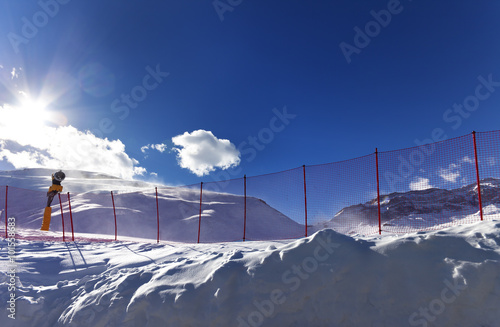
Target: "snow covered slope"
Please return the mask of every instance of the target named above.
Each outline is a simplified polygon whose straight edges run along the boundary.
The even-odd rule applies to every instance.
[[[378,327],[431,326],[498,327],[500,318],[500,221],[480,223],[433,232],[413,234],[402,237],[386,236],[364,239],[355,239],[326,229],[304,239],[290,241],[201,244],[114,242],[93,243],[85,242],[71,243],[16,241],[16,264],[7,263],[6,240],[0,241],[0,319],[2,327],[105,326],[274,326],[374,326]],[[16,267],[16,321],[8,319],[7,302],[10,296],[7,268]],[[36,234],[40,231],[21,231]]]
[[[107,191],[137,191],[154,188],[153,184],[135,180],[127,180],[100,173],[76,170],[65,170],[66,178],[63,183],[64,188],[64,192],[77,193]],[[51,184],[51,174],[58,170],[55,169],[33,168],[28,169],[7,171],[0,171],[0,185],[6,185],[33,190],[46,191]]]
[[[404,228],[405,231],[418,230],[448,224],[452,222],[464,222],[477,221],[479,217],[479,204],[476,183],[451,190],[435,188],[403,193],[393,193],[381,196],[381,218],[384,230],[389,231]],[[329,221],[314,226],[312,230],[318,230],[324,228],[332,228],[343,233],[363,233],[363,231],[373,231],[375,226],[378,232],[378,203],[376,198],[366,203],[350,206],[341,210]],[[500,180],[491,178],[481,180],[482,203],[485,219],[500,218]]]
[[[67,196],[65,192],[71,191],[71,203],[74,232],[115,235],[115,224],[112,198],[109,190],[115,191],[114,198],[116,209],[118,237],[127,236],[157,239],[157,211],[155,187],[148,183],[124,180],[101,174],[77,171],[67,171],[62,198],[64,213],[65,230],[68,234],[71,230]],[[18,228],[38,229],[41,225],[46,199],[46,191],[50,183],[51,171],[42,169],[27,169],[22,171],[0,172],[0,183],[9,184],[9,196],[8,213],[10,217],[15,217]],[[182,187],[158,187],[158,207],[160,215],[160,240],[195,243],[198,239],[200,190]],[[244,198],[241,196],[218,192],[204,191],[200,232],[200,242],[213,242],[242,240],[244,231]],[[261,200],[253,197],[247,197],[247,214],[246,239],[263,240],[293,238],[301,237],[304,233],[304,227],[290,219]],[[59,201],[56,197],[52,205],[52,219],[50,229],[54,231],[62,231],[62,222]],[[24,187],[19,190],[13,186]]]

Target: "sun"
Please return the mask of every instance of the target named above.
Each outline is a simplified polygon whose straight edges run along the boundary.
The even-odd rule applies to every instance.
[[[0,108],[0,124],[3,133],[0,134],[6,133],[9,135],[18,135],[24,138],[36,137],[46,125],[46,122],[50,115],[47,112],[45,103],[39,99],[35,100],[24,96],[16,105],[5,105]]]
[[[45,107],[42,102],[29,100],[25,97],[15,105],[11,105],[5,104],[0,107],[0,139],[14,140],[21,145],[31,144],[35,140],[39,140],[45,127],[46,113]]]
[[[28,127],[32,128],[41,127],[45,125],[45,121],[47,120],[48,114],[46,109],[46,105],[44,101],[39,99],[35,100],[28,98],[22,100],[17,112],[16,113],[21,123]]]
[[[67,125],[67,118],[62,114],[50,109],[50,101],[43,97],[33,98],[23,93],[17,100],[16,104],[5,104],[0,107],[0,125],[1,131],[0,135],[4,134],[9,135],[18,135],[23,138],[36,138],[43,129]]]

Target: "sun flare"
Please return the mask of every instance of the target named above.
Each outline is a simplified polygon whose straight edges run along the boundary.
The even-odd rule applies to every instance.
[[[41,124],[42,126],[47,118],[46,104],[40,100],[25,99],[19,108],[19,115],[23,115],[24,118],[23,121],[26,120],[26,123],[30,125],[36,125]]]
[[[0,109],[0,124],[2,127],[2,132],[11,135],[18,135],[23,139],[30,139],[39,135],[41,129],[42,129],[46,126],[46,122],[48,115],[46,107],[42,101],[25,98],[20,101],[18,105],[13,106],[5,105]]]

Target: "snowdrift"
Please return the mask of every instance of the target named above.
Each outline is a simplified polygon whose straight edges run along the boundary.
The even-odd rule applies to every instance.
[[[165,187],[158,190],[160,217],[160,232],[163,243],[156,243],[156,197],[153,186],[144,182],[126,181],[95,173],[73,172],[64,184],[67,190],[79,189],[72,201],[77,242],[60,243],[61,218],[55,209],[50,232],[39,232],[41,213],[40,203],[44,203],[50,170],[0,171],[0,183],[9,184],[9,217],[16,217],[17,241],[1,239],[0,244],[0,326],[237,326],[470,326],[497,327],[500,315],[500,221],[488,221],[431,232],[418,232],[399,237],[388,235],[366,238],[353,238],[327,228],[308,237],[296,240],[193,244],[177,243],[172,241],[195,242],[199,215],[199,189]],[[203,196],[201,241],[242,239],[242,196],[206,191]],[[301,237],[304,228],[257,198],[247,198],[249,210],[247,230],[247,238],[290,236]],[[407,208],[407,212],[399,211],[399,216],[384,220],[385,224],[444,213],[442,204],[454,200],[442,191],[444,201],[429,204],[421,201],[426,193],[396,194],[384,200],[387,211]],[[110,190],[116,191],[119,242],[109,242],[110,234],[115,236]],[[489,181],[486,212],[495,213],[497,184]],[[8,300],[13,296],[15,300],[15,320],[9,319]],[[458,207],[475,205],[473,197],[468,197]],[[30,189],[27,195],[16,194],[16,186]],[[349,208],[344,212],[370,207],[369,203]],[[141,236],[145,239],[133,238],[124,235]],[[95,234],[96,229],[107,235]]]
[[[451,228],[437,232],[422,232],[401,237],[387,236],[363,239],[355,239],[330,230],[324,230],[304,239],[290,241],[233,243],[188,245],[172,243],[161,244],[124,242],[90,243],[31,242],[20,239],[16,244],[17,284],[16,321],[7,318],[8,278],[4,270],[0,275],[0,307],[2,326],[291,326],[498,326],[500,317],[500,225],[498,221]],[[2,271],[6,266],[6,241],[2,241]],[[20,234],[39,232],[19,230]]]

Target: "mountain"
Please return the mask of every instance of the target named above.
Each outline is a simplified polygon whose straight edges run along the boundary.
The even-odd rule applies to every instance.
[[[78,193],[89,192],[120,191],[135,191],[154,188],[153,184],[141,181],[133,180],[127,180],[101,173],[77,170],[65,170],[66,178],[63,183],[64,188],[64,192]],[[7,185],[15,187],[33,190],[46,191],[51,184],[51,175],[58,170],[54,169],[38,168],[28,168],[28,169],[5,171],[0,171],[0,185]]]
[[[149,183],[125,180],[102,174],[74,170],[67,171],[61,201],[63,205],[64,229],[68,234],[71,230],[67,191],[71,192],[71,203],[74,232],[115,235],[115,226],[114,213],[116,212],[118,237],[125,236],[157,239],[157,208],[155,186]],[[208,191],[203,191],[203,201],[200,223],[200,188],[176,187],[158,186],[158,205],[160,232],[160,240],[197,243],[198,237],[198,228],[200,224],[200,242],[217,242],[242,240],[244,230],[244,197],[227,193]],[[0,172],[0,185],[9,184],[8,205],[8,215],[16,218],[17,228],[40,229],[43,213],[46,202],[46,191],[50,183],[51,170],[41,169],[24,169],[26,170]],[[304,227],[256,197],[247,197],[247,211],[246,240],[256,240],[296,238],[303,236]],[[59,202],[57,196],[52,204],[51,231],[62,231],[63,227]],[[5,189],[0,186],[0,196],[2,200]],[[114,190],[114,198],[111,197],[110,190]],[[113,212],[113,199],[116,208]],[[4,206],[1,199],[0,208]]]
[[[405,231],[422,229],[466,219],[473,220],[479,216],[479,202],[477,192],[477,184],[474,183],[463,187],[450,190],[435,188],[401,193],[397,192],[386,195],[381,195],[381,222],[385,231],[394,231],[404,229]],[[378,232],[378,202],[376,198],[368,202],[347,207],[342,209],[331,220],[319,224],[312,227],[313,232],[325,228],[331,228],[344,233],[359,233],[363,231],[368,234],[374,231]],[[481,188],[483,211],[483,215],[498,215],[500,211],[500,180],[491,178],[481,180]]]

